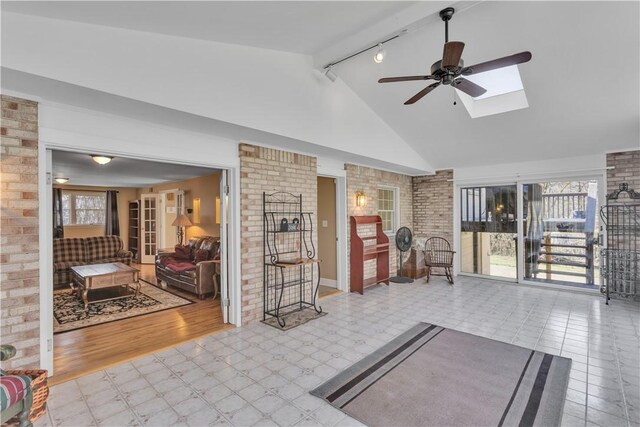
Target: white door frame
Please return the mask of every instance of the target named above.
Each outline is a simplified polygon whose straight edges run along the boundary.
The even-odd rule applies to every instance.
[[[318,168],[317,177],[325,177],[335,179],[336,185],[336,232],[337,238],[336,245],[337,269],[336,273],[337,281],[336,286],[338,290],[345,292],[349,292],[349,283],[347,279],[347,208],[346,185],[346,171],[342,170],[332,170]]]
[[[219,289],[223,320],[224,324],[229,322],[229,304],[227,303],[229,296],[228,277],[227,273],[228,253],[228,228],[227,224],[228,218],[227,212],[228,194],[228,182],[227,170],[222,170],[220,177],[219,189],[220,207],[220,218],[218,218],[220,225],[220,269],[220,278]]]
[[[52,252],[53,234],[51,225],[53,220],[52,215],[51,175],[46,173],[51,172],[51,150],[60,150],[91,154],[97,151],[105,155],[134,159],[212,168],[228,170],[230,190],[229,199],[229,249],[228,282],[230,286],[230,299],[229,322],[239,327],[242,323],[240,269],[240,205],[239,164],[227,164],[202,161],[197,162],[163,156],[161,151],[148,154],[140,154],[131,148],[121,147],[117,151],[110,148],[102,148],[82,147],[49,141],[41,135],[38,147],[38,158],[46,160],[38,162],[39,202],[39,240],[40,258],[39,262],[40,300],[40,365],[49,372],[49,376],[54,375],[53,340],[53,256]]]

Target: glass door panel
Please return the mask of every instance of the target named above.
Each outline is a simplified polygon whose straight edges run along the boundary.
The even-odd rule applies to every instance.
[[[144,194],[141,196],[142,204],[142,252],[141,263],[153,263],[157,249],[157,216],[158,194]]]
[[[598,183],[594,180],[558,181],[523,184],[523,201],[524,280],[596,288],[599,281],[599,257],[596,248],[599,219],[597,215],[597,205]]]
[[[517,275],[517,211],[516,207],[517,199],[517,186],[513,185],[474,187],[461,188],[461,210],[460,215],[461,227],[460,258],[462,272],[516,279]]]

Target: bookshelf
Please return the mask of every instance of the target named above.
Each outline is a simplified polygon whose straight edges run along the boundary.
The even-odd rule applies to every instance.
[[[389,240],[382,227],[382,220],[380,216],[376,215],[369,216],[350,216],[350,223],[351,248],[350,255],[350,284],[351,292],[357,292],[362,294],[367,287],[382,283],[389,285]],[[376,260],[376,276],[365,278],[365,261]]]

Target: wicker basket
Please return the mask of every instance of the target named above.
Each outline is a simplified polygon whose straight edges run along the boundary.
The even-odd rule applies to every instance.
[[[49,393],[49,389],[47,380],[48,374],[47,370],[7,370],[6,372],[11,375],[24,375],[28,376],[32,379],[31,383],[31,387],[33,398],[32,408],[29,415],[29,420],[33,423],[43,415],[46,411],[46,404]],[[11,421],[7,424],[10,426],[13,425]]]

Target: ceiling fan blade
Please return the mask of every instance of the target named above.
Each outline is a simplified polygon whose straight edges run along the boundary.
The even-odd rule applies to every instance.
[[[394,77],[382,78],[378,80],[378,83],[401,82],[404,81],[413,81],[420,80],[437,79],[433,76],[429,75],[422,75],[420,76],[414,76]]]
[[[529,50],[501,58],[488,61],[467,67],[463,68],[462,73],[463,75],[476,74],[513,65],[529,62],[532,56]]]
[[[474,98],[482,95],[486,93],[486,89],[466,79],[462,78],[459,78],[454,81],[454,87],[464,92]]]
[[[426,87],[404,103],[404,105],[409,105],[415,103],[434,89],[440,85],[440,82],[437,82],[430,85]]]
[[[459,64],[465,44],[463,42],[455,41],[445,43],[443,52],[443,56],[441,68],[445,69],[456,68],[460,65]]]

